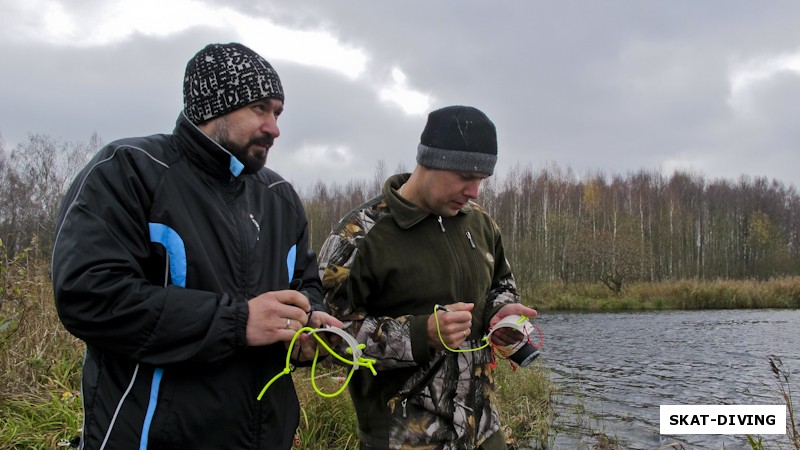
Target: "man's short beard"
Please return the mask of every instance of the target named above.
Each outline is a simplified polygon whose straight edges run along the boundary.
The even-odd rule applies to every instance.
[[[241,162],[244,167],[241,173],[250,174],[256,173],[264,167],[266,162],[266,154],[264,159],[251,156],[248,152],[248,148],[253,145],[262,145],[267,147],[267,152],[272,143],[273,139],[269,136],[262,138],[248,141],[244,146],[240,146],[229,139],[228,117],[220,117],[210,137],[229,152]]]

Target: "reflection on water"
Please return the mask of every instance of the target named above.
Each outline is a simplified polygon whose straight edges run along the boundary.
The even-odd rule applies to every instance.
[[[543,363],[552,370],[552,378],[563,393],[557,397],[554,449],[591,448],[598,440],[587,433],[590,429],[616,439],[620,448],[651,449],[677,443],[688,449],[750,449],[746,437],[741,435],[705,435],[661,436],[659,432],[659,404],[783,404],[767,359],[769,355],[779,356],[790,371],[795,404],[800,406],[800,310],[716,310],[624,313],[543,313],[536,321],[544,333],[546,340],[542,353]],[[765,448],[789,448],[789,442],[785,435],[764,435]]]

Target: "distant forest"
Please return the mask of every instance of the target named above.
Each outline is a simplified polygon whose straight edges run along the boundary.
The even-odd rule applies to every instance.
[[[800,198],[796,187],[765,178],[707,179],[702,175],[679,171],[666,175],[652,169],[623,174],[592,173],[580,176],[556,165],[536,169],[518,167],[505,174],[496,174],[482,184],[478,203],[488,210],[502,229],[505,248],[517,279],[526,283],[553,282],[601,282],[617,292],[629,281],[670,281],[688,279],[763,279],[800,274]],[[102,145],[97,135],[82,143],[65,142],[45,135],[33,135],[13,149],[7,149],[0,139],[0,237],[7,259],[24,251],[49,258],[58,206],[74,175]],[[341,184],[321,180],[311,186],[298,188],[308,214],[313,248],[318,251],[325,237],[344,214],[379,192],[384,179],[391,174],[381,160],[370,177]]]

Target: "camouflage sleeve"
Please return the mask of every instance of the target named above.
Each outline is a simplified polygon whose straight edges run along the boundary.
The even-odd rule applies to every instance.
[[[355,238],[352,232],[357,226],[349,223],[337,234],[331,234],[326,240],[321,248],[319,256],[319,274],[322,284],[324,302],[334,316],[343,321],[363,320],[364,316],[363,311],[356,311],[349,299],[347,284],[353,260],[357,252],[355,242]]]
[[[377,360],[375,366],[377,370],[383,370],[414,366],[430,360],[430,350],[427,344],[427,335],[426,331],[427,317],[408,315],[404,315],[396,317],[379,316],[372,316],[365,314],[363,321],[350,332],[356,337],[358,342],[365,344],[364,354]],[[371,297],[371,293],[375,291],[373,284],[375,278],[370,271],[372,266],[369,262],[370,256],[362,254],[356,261],[352,269],[350,287],[352,300],[356,308],[366,306],[361,304]]]
[[[418,321],[410,315],[396,318],[367,316],[365,305],[354,301],[353,297],[364,298],[361,294],[352,297],[350,284],[351,271],[355,270],[356,283],[360,286],[357,290],[363,292],[369,270],[361,264],[354,268],[354,262],[359,257],[358,242],[363,238],[374,223],[373,219],[362,211],[354,215],[338,232],[330,235],[321,248],[319,258],[319,268],[323,291],[323,299],[332,314],[345,324],[345,331],[354,336],[357,341],[366,345],[363,351],[366,356],[376,359],[375,368],[379,370],[417,365],[419,361],[415,362],[411,341],[412,330],[419,328],[412,325]],[[426,353],[427,349],[423,352],[417,349],[419,355]]]

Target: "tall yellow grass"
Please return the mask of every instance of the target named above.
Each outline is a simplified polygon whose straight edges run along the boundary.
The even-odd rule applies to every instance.
[[[800,308],[800,276],[791,276],[762,281],[754,280],[713,280],[709,281],[693,280],[669,281],[650,283],[633,283],[626,285],[619,296],[600,283],[577,283],[566,285],[559,283],[526,284],[520,281],[520,287],[526,303],[542,310],[647,310],[692,309]]]
[[[80,373],[84,348],[83,343],[69,334],[60,323],[54,305],[52,289],[45,264],[31,260],[25,253],[11,259],[7,258],[0,263],[2,302],[0,306],[0,389],[0,449],[62,449],[65,444],[79,435],[82,418],[80,395]],[[293,373],[301,403],[301,415],[295,449],[358,449],[354,409],[346,392],[336,398],[328,399],[316,395],[310,385],[308,369],[301,368]],[[513,372],[502,364],[498,369],[497,384],[503,408],[503,422],[509,426],[507,434],[525,441],[546,440],[551,412],[548,375],[542,368],[526,369]],[[342,373],[342,368],[329,368],[329,376],[322,376],[318,383],[325,393],[339,389],[333,376]]]

